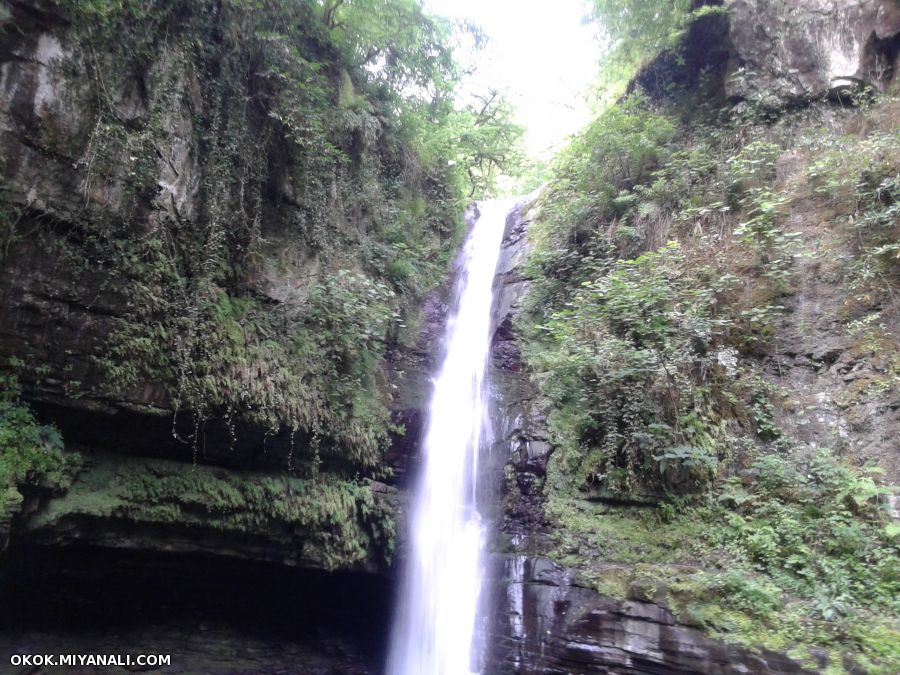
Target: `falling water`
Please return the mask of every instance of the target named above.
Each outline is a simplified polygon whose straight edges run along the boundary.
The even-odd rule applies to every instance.
[[[454,297],[454,311],[447,325],[444,360],[434,386],[423,450],[424,464],[412,505],[411,546],[387,669],[388,675],[460,675],[478,671],[473,645],[482,568],[483,528],[475,504],[475,487],[479,449],[485,436],[484,379],[488,353],[492,288],[506,217],[513,203],[499,200],[479,204],[480,215],[465,245]]]

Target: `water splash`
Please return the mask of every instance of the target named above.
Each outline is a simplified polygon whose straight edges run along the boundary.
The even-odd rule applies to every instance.
[[[482,557],[484,530],[476,508],[475,495],[478,455],[485,437],[485,372],[488,355],[492,288],[506,217],[515,202],[497,200],[479,204],[480,215],[465,245],[454,295],[454,310],[446,330],[444,360],[435,383],[423,448],[424,464],[412,505],[411,547],[388,662],[387,675],[457,675],[478,672],[478,656],[472,652],[483,567]]]

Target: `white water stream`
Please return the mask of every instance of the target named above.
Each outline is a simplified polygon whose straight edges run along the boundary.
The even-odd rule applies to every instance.
[[[399,611],[393,633],[387,669],[388,675],[460,675],[478,672],[478,655],[472,653],[482,575],[484,530],[476,508],[475,495],[479,449],[486,440],[485,373],[488,355],[492,289],[506,217],[515,202],[501,199],[479,204],[480,215],[464,247],[449,320],[446,330],[444,359],[435,383],[423,447],[423,466],[412,502],[410,554],[402,583]]]

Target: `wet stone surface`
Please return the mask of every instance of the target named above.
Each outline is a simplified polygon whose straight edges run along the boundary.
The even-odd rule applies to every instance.
[[[637,599],[619,600],[602,596],[590,589],[579,586],[572,572],[545,559],[522,556],[498,556],[491,561],[490,582],[495,591],[485,672],[497,675],[574,675],[596,673],[674,675],[684,673],[767,674],[808,672],[786,656],[770,652],[755,653],[708,638],[698,629],[678,623],[675,616],[665,607],[652,602],[658,590],[642,587],[629,594]]]

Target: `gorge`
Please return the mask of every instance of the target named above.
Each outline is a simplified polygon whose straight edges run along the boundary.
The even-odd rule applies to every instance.
[[[483,673],[894,673],[900,671],[900,536],[897,489],[900,472],[900,206],[900,4],[895,0],[595,0],[586,10],[608,42],[593,118],[546,162],[522,158],[512,104],[497,90],[471,99],[452,45],[481,38],[476,29],[443,21],[412,0],[1,0],[0,5],[0,672],[123,673],[117,666],[14,667],[20,654],[169,654],[172,662],[149,673]],[[502,186],[528,197],[490,199]]]

